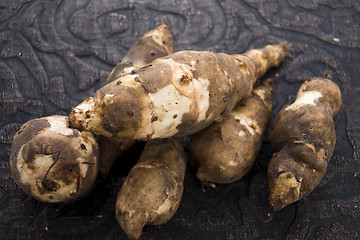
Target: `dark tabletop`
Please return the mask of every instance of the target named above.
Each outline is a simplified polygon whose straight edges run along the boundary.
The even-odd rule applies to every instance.
[[[63,204],[48,204],[39,202],[27,196],[12,180],[9,170],[9,155],[12,137],[22,124],[31,119],[56,114],[67,115],[75,105],[89,96],[104,83],[110,71],[122,58],[131,45],[143,34],[160,23],[168,24],[175,37],[174,46],[176,51],[188,49],[233,53],[282,41],[288,41],[292,47],[291,56],[278,68],[265,75],[276,79],[274,106],[272,117],[285,105],[293,101],[298,88],[303,81],[313,76],[330,76],[341,88],[343,100],[342,110],[335,118],[337,140],[336,147],[325,176],[320,184],[308,197],[275,213],[271,212],[267,200],[268,195],[266,173],[271,154],[267,136],[253,169],[243,179],[231,184],[217,185],[215,189],[201,186],[195,175],[195,169],[189,161],[185,178],[184,194],[178,211],[167,224],[160,226],[149,226],[144,228],[143,239],[360,239],[360,229],[360,73],[360,2],[355,0],[286,0],[279,1],[237,0],[163,0],[159,1],[133,0],[125,1],[99,0],[11,0],[0,0],[0,224],[0,239],[127,239],[116,220],[114,208],[116,196],[129,169],[136,161],[143,144],[139,143],[119,159],[106,180],[99,179],[91,193],[79,201]]]

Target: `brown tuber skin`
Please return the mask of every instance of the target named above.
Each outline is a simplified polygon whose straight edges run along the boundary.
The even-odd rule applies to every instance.
[[[74,200],[86,194],[92,187],[97,176],[98,159],[99,155],[97,143],[93,135],[87,132],[81,132],[75,129],[68,128],[68,119],[64,116],[53,116],[32,120],[24,124],[14,137],[10,157],[10,167],[13,179],[23,190],[31,196],[40,201],[47,202],[61,202]]]
[[[241,102],[234,108],[229,117],[220,122],[214,123],[202,131],[194,134],[191,138],[189,145],[190,153],[196,166],[198,166],[197,177],[202,183],[230,183],[238,180],[248,173],[254,163],[262,144],[263,136],[265,135],[271,114],[272,104],[273,85],[274,81],[271,79],[267,79],[258,86],[254,88],[252,95]]]
[[[165,56],[173,52],[173,38],[168,25],[162,24],[143,35],[130,49],[122,61],[112,70],[107,79],[106,83],[109,83],[128,74],[135,69],[142,67],[159,57]],[[132,139],[120,138],[115,136],[110,138],[99,135],[100,159],[99,172],[102,177],[106,178],[111,167],[116,159],[123,154],[123,152],[133,145],[136,142]]]
[[[341,95],[340,91],[337,85],[330,80],[323,78],[313,78],[303,83],[298,91],[296,99],[293,104],[282,109],[276,117],[274,123],[270,138],[271,147],[274,154],[270,161],[268,169],[269,201],[274,211],[278,211],[284,207],[310,194],[320,182],[326,171],[327,165],[333,153],[336,141],[335,130],[333,119],[333,115],[339,112],[342,104]]]
[[[136,69],[144,66],[156,59],[173,53],[173,37],[168,26],[164,24],[160,24],[154,29],[150,31],[143,35],[141,39],[136,42],[130,49],[126,55],[123,59],[112,71],[107,79],[106,83],[109,83],[127,74]]]
[[[183,190],[183,183],[186,167],[186,160],[184,151],[181,143],[177,140],[169,138],[170,139],[161,139],[148,142],[137,164],[132,168],[123,185],[117,197],[116,206],[116,213],[117,219],[120,225],[130,239],[140,239],[142,232],[142,228],[146,225],[158,225],[166,223],[175,213],[180,203]]]
[[[157,59],[145,67],[134,71],[130,74],[120,78],[97,91],[94,96],[89,98],[75,108],[69,115],[70,125],[75,128],[92,132],[109,137],[115,136],[132,139],[146,140],[176,136],[182,136],[196,132],[208,126],[215,120],[220,120],[227,116],[240,100],[250,95],[254,82],[271,67],[278,66],[284,59],[287,53],[288,46],[284,43],[277,45],[269,45],[262,49],[250,50],[243,54],[229,55],[221,53],[186,51],[174,53],[166,57]]]

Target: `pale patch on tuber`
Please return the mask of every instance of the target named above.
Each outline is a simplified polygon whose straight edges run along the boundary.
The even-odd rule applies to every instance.
[[[72,136],[73,134],[73,130],[68,127],[68,123],[67,118],[59,118],[55,116],[50,116],[46,118],[50,125],[50,128],[48,128],[48,131],[52,131],[58,134],[61,134],[67,136]]]
[[[190,105],[192,104],[192,100],[185,96],[181,95],[179,91],[172,85],[168,85],[155,93],[149,93],[149,96],[154,106],[153,112],[153,116],[157,116],[157,121],[154,121],[151,123],[153,132],[152,138],[163,137],[170,137],[174,135],[178,132],[177,126],[181,124],[183,115],[190,111]],[[162,134],[165,132],[167,134]]]
[[[304,93],[300,95],[299,98],[297,98],[295,102],[289,106],[285,108],[286,111],[291,110],[295,110],[306,105],[316,105],[315,102],[317,100],[322,97],[322,96],[321,92],[315,91],[309,91],[305,92],[302,92]]]

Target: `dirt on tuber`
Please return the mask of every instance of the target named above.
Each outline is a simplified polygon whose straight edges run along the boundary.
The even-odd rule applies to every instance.
[[[272,107],[272,100],[274,79],[267,79],[254,88],[251,96],[238,103],[228,117],[222,121],[214,123],[204,130],[192,135],[189,145],[190,154],[195,164],[198,168],[196,176],[203,183],[230,183],[238,180],[248,173],[254,163],[262,144],[263,138],[267,130],[268,123],[270,119]]]
[[[82,196],[91,189],[96,179],[98,171],[99,152],[97,143],[93,135],[88,132],[81,132],[76,129],[70,129],[68,126],[68,120],[66,116],[51,116],[29,121],[23,125],[13,138],[13,142],[10,155],[10,167],[13,179],[26,193],[40,201],[49,202],[62,202],[74,200]]]
[[[107,79],[106,83],[109,83],[130,73],[136,69],[144,66],[157,58],[168,55],[173,52],[173,37],[168,26],[164,24],[160,24],[155,28],[146,33],[133,45],[120,63],[112,70]],[[123,154],[123,152],[134,144],[136,140],[132,139],[120,138],[116,136],[110,137],[99,136],[100,158],[99,173],[105,179],[111,167],[116,159]]]
[[[329,79],[321,78],[313,78],[304,82],[300,87],[294,103],[282,109],[277,115],[274,121],[273,128],[270,137],[270,142],[273,154],[268,167],[269,202],[275,212],[288,205],[303,198],[312,192],[320,182],[325,174],[327,166],[334,150],[336,139],[333,119],[333,115],[339,112],[342,103],[340,90],[336,84]]]
[[[159,57],[163,57],[172,53],[173,53],[173,37],[170,30],[168,26],[164,24],[160,24],[154,29],[148,32],[141,37],[130,49],[126,55],[120,63],[112,70],[107,79],[106,83],[109,83],[121,77],[130,73],[134,70],[142,67],[148,64]]]
[[[130,171],[117,197],[116,206],[116,216],[120,225],[130,239],[139,239],[142,234],[142,230],[145,225],[158,225],[166,223],[174,214],[179,206],[183,190],[183,184],[186,167],[186,160],[184,151],[180,141],[176,139],[169,138],[167,139],[159,139],[147,142],[138,162]]]
[[[146,140],[176,136],[182,136],[202,130],[216,120],[218,121],[227,116],[239,101],[250,95],[254,82],[270,68],[277,66],[282,62],[287,54],[288,47],[286,43],[277,45],[269,45],[261,49],[250,50],[243,54],[229,55],[222,53],[218,53],[195,51],[185,51],[174,53],[168,56],[157,59],[144,67],[133,71],[129,74],[110,83],[97,91],[94,96],[87,99],[76,107],[69,115],[70,125],[75,128],[92,132],[109,137],[115,136],[132,139]]]

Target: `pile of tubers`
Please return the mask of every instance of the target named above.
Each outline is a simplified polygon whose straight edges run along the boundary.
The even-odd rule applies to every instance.
[[[162,23],[139,39],[110,74],[105,85],[93,95],[74,108],[68,116],[51,116],[32,120],[24,124],[14,137],[10,157],[10,166],[13,179],[28,194],[42,202],[65,202],[79,199],[90,191],[98,175],[105,177],[114,161],[128,148],[137,141],[147,141],[139,160],[127,176],[117,198],[116,205],[116,217],[121,227],[130,239],[141,238],[143,226],[148,225],[165,224],[176,211],[180,203],[186,166],[186,157],[180,138],[190,134],[189,152],[197,171],[197,177],[203,184],[230,183],[238,180],[248,173],[255,161],[268,127],[271,115],[274,80],[256,81],[270,68],[279,66],[288,54],[288,45],[283,43],[232,55],[202,51],[182,51],[173,53],[173,38],[168,27]],[[336,142],[333,115],[339,112],[342,103],[340,90],[336,84],[326,78],[312,78],[301,85],[294,103],[283,108],[276,117],[269,137],[273,154],[268,169],[269,203],[274,211],[278,211],[284,207],[307,196],[319,183],[324,175]]]

